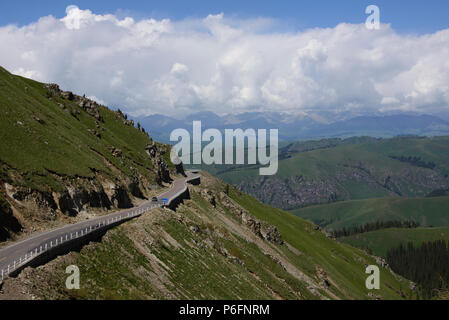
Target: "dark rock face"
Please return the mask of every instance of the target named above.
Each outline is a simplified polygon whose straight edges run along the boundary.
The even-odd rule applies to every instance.
[[[64,214],[68,214],[70,216],[75,216],[79,213],[78,212],[75,207],[75,204],[73,200],[68,192],[65,192],[58,200],[58,204],[60,208],[60,209]]]
[[[167,164],[165,162],[162,158],[158,158],[156,165],[158,177],[158,182],[169,182],[171,181],[170,174]]]
[[[185,176],[186,176],[183,165],[182,163],[177,164],[179,165],[175,165],[176,171],[177,173],[182,175]]]
[[[142,192],[140,188],[139,183],[138,181],[134,181],[128,185],[128,188],[130,192],[133,196],[141,199],[145,199],[145,197]]]
[[[89,203],[90,207],[101,208],[105,208],[109,210],[111,208],[112,204],[103,189],[96,191],[91,191],[89,194]]]
[[[21,188],[13,194],[13,198],[19,201],[30,201],[35,203],[38,207],[43,208],[49,208],[53,210],[57,210],[57,205],[54,200],[52,196],[49,192],[43,192],[26,188]]]
[[[133,207],[133,205],[126,190],[123,186],[119,186],[121,187],[116,188],[114,194],[112,198],[112,203],[117,207],[121,209],[129,208]]]
[[[157,183],[160,184],[163,182],[171,182],[172,180],[170,176],[170,172],[167,164],[162,157],[167,151],[166,148],[158,148],[157,144],[153,142],[147,145],[145,149],[147,153],[152,159],[153,165],[157,171]],[[183,173],[184,172],[183,168],[176,168],[177,171],[181,169]],[[181,166],[182,167],[182,163]]]
[[[62,213],[72,216],[76,216],[80,212],[87,208],[85,207],[97,208],[101,208],[110,209],[112,205],[111,202],[102,188],[96,190],[92,190],[78,189],[74,191],[70,192],[66,192],[61,195],[58,200],[59,207]]]
[[[5,241],[10,237],[10,233],[13,232],[15,233],[21,231],[22,227],[18,220],[13,216],[12,210],[8,203],[4,199],[0,197],[0,241]]]

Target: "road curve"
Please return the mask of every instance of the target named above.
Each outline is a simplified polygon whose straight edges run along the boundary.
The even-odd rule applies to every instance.
[[[140,215],[154,208],[162,206],[162,198],[168,199],[168,205],[187,190],[187,182],[201,177],[198,173],[187,172],[186,177],[174,180],[172,186],[168,191],[157,197],[159,201],[157,202],[147,201],[139,206],[98,217],[73,224],[66,225],[62,227],[35,235],[31,237],[12,244],[4,248],[0,249],[0,280],[2,280],[15,270],[30,262],[43,253],[49,250],[74,239],[83,237],[99,229],[105,228],[109,225],[128,220]]]

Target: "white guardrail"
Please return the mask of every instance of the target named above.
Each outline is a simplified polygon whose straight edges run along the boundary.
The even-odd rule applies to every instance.
[[[63,244],[78,238],[84,237],[93,232],[107,227],[112,224],[138,216],[154,208],[155,206],[143,208],[130,211],[119,215],[120,216],[107,219],[107,215],[104,220],[96,224],[71,232],[61,235],[36,247],[17,259],[8,264],[6,268],[0,270],[2,281],[12,273],[44,253]],[[195,176],[186,179],[184,188],[168,199],[169,201],[163,205],[163,204],[155,205],[159,207],[168,206],[175,199],[187,190],[187,183],[192,180],[199,178],[199,176]]]
[[[13,272],[36,258],[42,254],[48,251],[72,240],[86,236],[95,231],[103,229],[112,224],[138,216],[154,208],[154,206],[150,207],[144,208],[134,210],[109,219],[105,219],[97,224],[88,226],[77,231],[66,233],[54,239],[44,243],[26,253],[26,254],[11,262],[5,269],[1,269],[1,279],[2,281]]]

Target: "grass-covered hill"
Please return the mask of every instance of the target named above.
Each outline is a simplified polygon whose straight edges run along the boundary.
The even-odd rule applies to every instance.
[[[424,242],[440,240],[449,241],[449,227],[422,228],[421,227],[412,229],[396,228],[378,230],[365,233],[351,235],[351,236],[339,238],[338,240],[356,247],[369,249],[374,254],[386,258],[387,253],[390,249],[398,247],[401,244],[406,245],[410,242],[416,246],[420,246]]]
[[[236,185],[242,190],[254,196],[265,203],[284,209],[293,209],[310,205],[341,201],[387,197],[424,197],[433,192],[440,193],[449,188],[449,136],[428,138],[418,137],[400,137],[389,139],[364,138],[332,139],[292,143],[280,149],[279,172],[273,176],[259,176],[258,166],[233,166],[222,168],[218,166],[204,169],[209,170],[227,182]]]
[[[41,83],[14,75],[0,67],[0,241],[15,235],[23,226],[24,232],[47,228],[54,222],[94,209],[105,209],[131,207],[135,200],[142,199],[151,191],[150,186],[168,180],[168,169],[174,169],[168,160],[169,154],[168,146],[153,143],[148,134],[136,128],[132,122],[120,111],[115,112],[84,97],[60,89],[57,85]]]
[[[385,198],[358,200],[332,203],[330,204],[313,206],[292,210],[291,212],[301,217],[312,221],[325,228],[336,230],[344,228],[349,228],[379,221],[403,221],[410,220],[418,222],[423,227],[428,227],[449,226],[449,197],[414,198]]]
[[[42,267],[25,269],[17,278],[4,283],[2,297],[60,299],[212,299],[395,299],[414,298],[415,294],[410,288],[410,282],[394,274],[387,268],[381,267],[381,289],[374,292],[365,289],[366,266],[380,262],[363,251],[328,238],[313,224],[286,212],[263,204],[207,174],[202,174],[200,186],[190,186],[191,199],[178,206],[176,212],[165,209],[158,209],[108,231],[101,242],[91,244],[76,252],[58,258]],[[79,266],[81,275],[81,290],[65,290],[65,267],[72,264]]]
[[[130,299],[135,298],[188,299],[402,299],[415,297],[408,280],[392,273],[379,259],[349,245],[330,239],[315,225],[287,212],[268,206],[204,173],[201,186],[190,187],[191,199],[180,205],[176,212],[165,209],[157,209],[108,231],[102,239],[83,247],[80,251],[61,256],[43,266],[23,270],[17,278],[7,279],[2,285],[0,299],[70,299]],[[1,127],[0,162],[0,232],[3,240],[17,240],[38,231],[81,220],[108,210],[129,207],[160,191],[152,191],[151,185],[163,184],[179,170],[169,163],[169,146],[154,143],[147,133],[140,130],[120,111],[115,112],[84,97],[61,89],[56,85],[49,85],[12,75],[0,68],[0,121]],[[374,292],[365,289],[366,265],[381,264],[381,289]],[[65,290],[66,268],[70,263],[79,266],[81,273],[81,290]]]

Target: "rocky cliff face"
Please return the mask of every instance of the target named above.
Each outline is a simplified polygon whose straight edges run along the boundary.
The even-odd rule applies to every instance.
[[[151,143],[147,145],[146,150],[147,154],[151,157],[153,165],[156,170],[157,174],[157,183],[159,184],[171,182],[172,180],[170,177],[170,172],[168,168],[168,165],[164,159],[164,157],[168,152],[167,148],[159,146],[155,142],[151,142]],[[176,170],[178,173],[184,173],[182,168],[181,172],[177,165]]]
[[[417,197],[424,197],[433,190],[448,188],[449,180],[441,174],[429,169],[404,167],[400,170],[394,171],[389,168],[378,168],[353,162],[335,166],[335,174],[323,176],[309,177],[298,174],[285,178],[277,176],[259,177],[237,184],[239,189],[257,198],[263,202],[284,209],[292,209],[311,205],[358,199],[356,186],[368,191],[373,195],[387,197],[399,197],[404,196]]]
[[[27,225],[30,225],[30,220],[36,219],[43,222],[48,221],[56,221],[61,214],[70,217],[77,217],[80,213],[101,210],[121,209],[133,207],[136,201],[148,199],[152,191],[150,187],[155,183],[137,172],[130,176],[119,174],[116,180],[112,180],[108,177],[97,172],[94,178],[60,176],[55,173],[47,173],[60,182],[62,189],[53,189],[49,188],[45,191],[19,185],[14,183],[20,176],[19,172],[9,171],[15,180],[9,179],[10,183],[2,183],[5,199],[2,203],[0,218],[0,240],[3,241],[10,237],[12,233],[20,232],[21,227],[17,220],[12,214],[11,205],[19,212],[22,212]],[[161,154],[158,150],[152,158],[156,174],[155,182],[161,185],[168,182],[172,181],[171,174],[176,174],[175,170],[170,171],[168,166],[162,158]]]
[[[16,233],[20,231],[22,227],[17,219],[13,215],[12,209],[9,204],[4,198],[2,194],[0,194],[0,241],[3,241],[9,238],[11,233]]]

